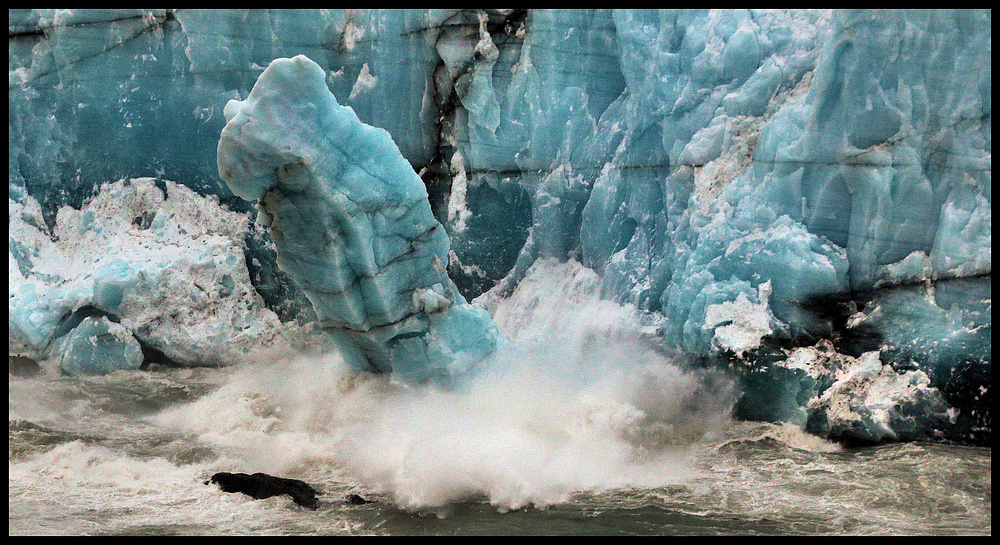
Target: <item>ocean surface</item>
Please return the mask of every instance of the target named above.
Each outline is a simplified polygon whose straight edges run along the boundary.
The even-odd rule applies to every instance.
[[[337,403],[317,384],[299,390],[301,406],[290,407],[294,395],[264,388],[282,375],[302,371],[289,362],[220,369],[159,369],[86,378],[9,375],[9,535],[287,535],[308,534],[499,535],[706,535],[757,534],[970,535],[991,534],[991,449],[914,442],[848,450],[788,427],[757,423],[713,423],[716,428],[697,439],[657,440],[615,420],[629,418],[595,403],[591,414],[573,412],[536,418],[522,406],[509,406],[507,419],[497,412],[503,404],[487,399],[485,411],[467,397],[407,390],[384,379],[363,379],[343,373],[329,390],[343,395]],[[227,493],[204,482],[216,471],[258,471],[305,480],[321,490],[321,507],[315,512],[295,505],[286,495],[263,500]],[[348,493],[360,494],[374,503],[352,506],[343,501]],[[468,412],[459,419],[438,413],[463,408]],[[483,418],[488,424],[462,423],[464,418]],[[573,402],[548,400],[541,409]]]
[[[593,272],[574,264],[552,264],[528,276],[511,296],[489,308],[500,329],[515,347],[469,380],[450,388],[404,385],[387,376],[353,372],[333,353],[313,353],[273,348],[223,368],[176,368],[160,366],[97,377],[68,377],[35,365],[9,364],[9,535],[991,535],[991,449],[917,442],[848,449],[789,426],[733,421],[729,415],[739,392],[723,374],[687,369],[650,341],[649,324],[631,308],[600,299],[600,281]],[[319,510],[307,510],[283,495],[259,501],[205,482],[219,471],[267,474],[304,480],[321,491]],[[359,494],[372,503],[348,505],[347,494]]]

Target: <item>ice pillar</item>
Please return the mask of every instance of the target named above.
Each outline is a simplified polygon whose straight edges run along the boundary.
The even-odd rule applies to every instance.
[[[245,101],[230,101],[225,108],[226,124],[218,144],[218,172],[236,195],[257,203],[260,214],[269,224],[277,252],[277,265],[289,274],[310,300],[322,325],[352,364],[363,370],[393,373],[410,382],[446,379],[465,373],[490,356],[503,341],[488,313],[468,304],[445,272],[450,242],[442,225],[433,217],[423,182],[401,154],[387,131],[362,123],[351,108],[339,105],[325,83],[325,71],[301,54],[291,59],[277,59],[263,72]]]

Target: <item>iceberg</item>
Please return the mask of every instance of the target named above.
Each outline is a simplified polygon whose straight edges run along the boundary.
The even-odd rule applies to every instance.
[[[991,10],[492,10],[11,10],[9,16],[10,353],[42,358],[64,331],[59,324],[99,315],[128,329],[140,344],[182,363],[229,361],[232,333],[250,323],[261,325],[247,342],[292,321],[320,324],[362,368],[422,375],[387,364],[389,339],[415,338],[397,350],[423,352],[436,377],[467,371],[492,349],[495,337],[486,313],[510,295],[536,262],[575,261],[598,273],[603,296],[646,313],[658,342],[690,365],[723,369],[741,383],[738,417],[790,423],[842,441],[947,440],[989,445],[991,434]],[[136,321],[108,302],[140,264],[105,265],[86,287],[52,271],[59,215],[83,210],[118,181],[148,178],[212,199],[216,211],[250,225],[232,240],[234,287],[255,302],[231,328],[198,338],[178,323],[155,319],[187,311],[180,302]],[[349,198],[320,192],[334,166],[296,162],[337,141],[337,162],[361,166]],[[227,124],[283,101],[296,112],[254,113],[293,132],[232,139]],[[282,68],[293,82],[275,82],[271,99],[255,84],[276,60],[301,57],[309,69]],[[406,271],[379,272],[419,232],[429,233]],[[346,232],[327,222],[311,230],[286,218],[294,207],[351,224]],[[256,153],[232,188],[220,161],[239,149]],[[456,316],[454,323],[435,325],[446,338],[429,342],[421,315]],[[301,198],[267,196],[276,176],[299,188]],[[306,255],[334,234],[348,241],[310,261]],[[333,123],[357,137],[319,131],[319,123]],[[391,192],[383,204],[363,187]],[[149,258],[167,268],[173,255]]]
[[[60,371],[69,375],[101,375],[118,370],[127,370],[138,369],[143,361],[142,347],[129,330],[103,316],[86,316],[68,333],[55,339],[53,350]]]

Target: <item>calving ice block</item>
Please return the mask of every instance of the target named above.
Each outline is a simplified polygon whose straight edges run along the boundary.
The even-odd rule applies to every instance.
[[[266,218],[277,252],[277,265],[291,276],[313,304],[319,322],[352,364],[362,370],[394,373],[409,381],[446,380],[465,373],[494,353],[501,338],[487,312],[468,305],[445,271],[450,243],[443,226],[433,217],[425,186],[385,131],[362,123],[351,108],[341,106],[327,88],[323,69],[301,54],[291,59],[275,59],[259,78],[246,100],[229,102],[225,108],[226,122],[218,146],[219,173],[236,195],[257,202],[260,218]]]

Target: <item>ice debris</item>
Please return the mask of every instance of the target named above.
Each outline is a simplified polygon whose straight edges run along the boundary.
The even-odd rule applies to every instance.
[[[899,372],[881,361],[879,351],[870,351],[855,357],[837,353],[829,343],[820,343],[815,347],[803,347],[792,350],[786,363],[787,368],[804,370],[809,377],[816,381],[814,394],[804,406],[803,415],[808,415],[808,428],[817,434],[851,443],[872,444],[888,441],[919,440],[940,436],[940,431],[956,424],[957,410],[949,406],[941,392],[930,384],[930,378],[923,371],[915,369]]]
[[[57,362],[59,370],[68,375],[101,375],[118,370],[137,370],[143,362],[142,348],[131,332],[122,325],[112,322],[106,316],[87,316],[67,334],[55,340],[52,353]]]
[[[251,283],[243,250],[248,224],[247,216],[223,209],[217,201],[172,182],[143,178],[106,184],[100,193],[79,209],[61,207],[51,233],[43,221],[38,204],[28,197],[26,205],[9,199],[10,244],[9,261],[9,353],[40,360],[50,358],[63,373],[101,374],[118,369],[135,369],[144,361],[143,349],[169,363],[189,366],[230,364],[249,351],[270,341],[282,326],[274,313],[265,306]]]

